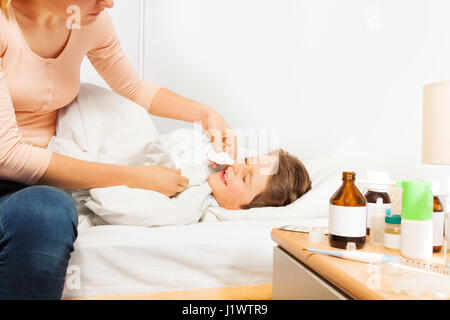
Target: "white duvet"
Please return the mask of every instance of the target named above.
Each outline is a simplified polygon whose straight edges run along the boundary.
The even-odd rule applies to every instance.
[[[70,192],[78,207],[81,227],[103,224],[111,224],[141,226],[157,226],[198,223],[208,205],[215,204],[206,178],[214,171],[207,166],[206,155],[211,147],[208,139],[202,130],[197,128],[192,130],[180,129],[164,137],[160,136],[146,110],[109,90],[90,84],[82,84],[78,97],[69,105],[60,111],[58,116],[56,134],[50,141],[48,150],[83,160],[126,165],[146,165],[159,164],[182,169],[182,174],[190,179],[189,185],[184,192],[173,198],[169,198],[157,192],[120,186],[87,190],[74,190]]]

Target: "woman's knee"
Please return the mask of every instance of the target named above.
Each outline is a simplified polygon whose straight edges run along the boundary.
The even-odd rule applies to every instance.
[[[77,217],[75,204],[69,196],[59,189],[45,186],[32,186],[16,192],[5,199],[0,205],[0,279],[0,298],[41,299],[59,299],[62,293],[66,272],[70,257],[77,234]]]
[[[77,235],[77,211],[73,200],[63,191],[54,187],[44,186],[32,186],[16,192],[12,195],[0,205],[0,227],[5,236],[9,234],[11,236],[23,236],[27,238],[45,238],[51,241],[63,242],[69,245],[72,245]]]

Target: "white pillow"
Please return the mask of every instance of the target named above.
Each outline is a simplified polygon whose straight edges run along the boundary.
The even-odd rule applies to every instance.
[[[312,189],[294,202],[284,207],[275,207],[253,208],[245,210],[229,210],[219,207],[209,207],[208,210],[216,216],[220,221],[241,220],[262,220],[285,219],[289,218],[298,219],[321,218],[327,218],[329,209],[329,200],[341,184],[341,173],[336,169],[337,163],[332,155],[330,156],[323,156],[315,159],[303,161],[303,162],[309,173],[312,183]]]

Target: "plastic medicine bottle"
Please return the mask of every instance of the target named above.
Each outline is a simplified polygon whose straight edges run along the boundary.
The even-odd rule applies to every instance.
[[[337,191],[333,195],[330,200],[329,215],[329,224],[328,229],[330,246],[338,248],[346,249],[348,242],[354,242],[357,249],[362,248],[366,241],[366,215],[367,203],[364,197],[355,185],[355,172],[343,172],[342,178],[343,182]]]
[[[401,237],[400,244],[401,254],[407,258],[423,260],[431,259],[433,252],[433,223],[432,219],[433,213],[433,196],[431,190],[431,182],[415,180],[413,181],[402,181],[403,195],[403,204],[401,222]]]
[[[440,252],[443,246],[444,228],[444,215],[442,203],[437,195],[433,195],[433,252]]]
[[[376,205],[372,213],[371,218],[370,243],[374,245],[383,246],[384,242],[385,219],[386,215],[386,210],[382,204],[383,202],[381,198],[378,198]]]
[[[393,215],[391,216],[386,216],[385,219],[384,242],[384,247],[388,249],[399,250],[400,250],[401,228],[401,216],[397,215]]]

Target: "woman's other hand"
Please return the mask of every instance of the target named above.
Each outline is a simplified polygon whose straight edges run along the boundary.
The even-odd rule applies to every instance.
[[[130,187],[151,190],[162,193],[168,197],[172,197],[183,191],[189,182],[188,178],[181,175],[181,169],[174,169],[166,167],[162,165],[154,165],[150,166],[145,166],[131,167],[130,181],[127,185]]]
[[[210,107],[206,117],[203,118],[202,123],[203,128],[211,140],[213,147],[216,152],[227,152],[232,159],[236,159],[236,137],[233,131],[224,119],[218,112],[211,108]]]

